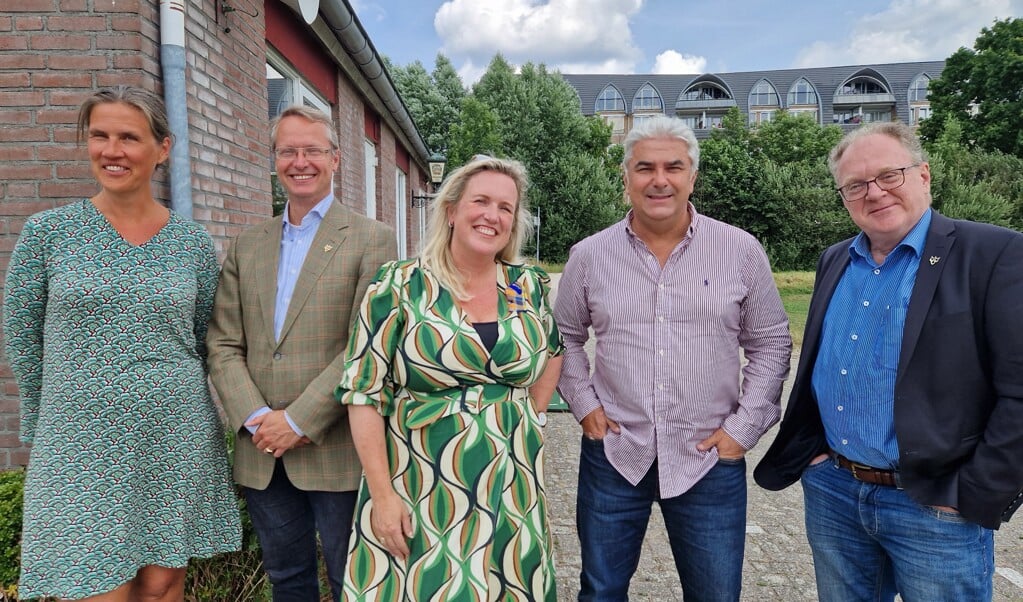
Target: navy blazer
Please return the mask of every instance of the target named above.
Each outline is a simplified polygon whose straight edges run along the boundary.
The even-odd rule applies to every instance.
[[[995,530],[1023,504],[1023,234],[991,225],[951,219],[934,212],[907,312],[895,387],[894,424],[900,454],[899,468],[903,489],[920,504],[955,506],[965,519]],[[753,473],[758,485],[777,491],[797,481],[812,458],[829,450],[811,382],[826,308],[849,262],[850,238],[827,249],[819,261],[797,374],[777,437]]]

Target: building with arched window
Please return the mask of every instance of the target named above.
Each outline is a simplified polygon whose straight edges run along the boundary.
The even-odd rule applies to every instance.
[[[619,143],[636,123],[655,114],[665,114],[679,117],[688,123],[700,137],[707,137],[714,128],[721,126],[723,117],[732,106],[745,114],[751,127],[771,121],[778,111],[807,115],[823,125],[836,124],[848,129],[867,122],[897,120],[916,125],[931,114],[927,94],[929,82],[940,75],[944,67],[944,61],[921,62],[762,71],[684,75],[656,75],[648,74],[618,75],[564,74],[564,78],[578,93],[583,114],[600,116],[613,127],[613,140]]]

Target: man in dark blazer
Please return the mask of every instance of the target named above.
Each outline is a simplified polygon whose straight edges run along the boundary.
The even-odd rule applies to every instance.
[[[907,601],[992,599],[993,532],[1020,507],[1023,493],[1023,234],[994,226],[946,218],[931,210],[929,165],[912,128],[896,123],[877,123],[852,131],[832,151],[828,162],[848,212],[863,232],[826,250],[819,261],[798,370],[779,433],[754,473],[757,484],[776,491],[801,480],[804,493],[807,532],[814,559],[819,597],[822,601],[893,600],[897,592]]]
[[[272,584],[274,602],[302,602],[320,599],[317,557],[317,533],[321,542],[334,601],[339,599],[361,468],[354,448],[345,409],[334,398],[333,391],[340,381],[349,329],[366,289],[382,263],[396,257],[396,239],[391,228],[344,208],[333,196],[332,177],[341,162],[337,136],[330,117],[318,110],[299,106],[286,109],[270,129],[278,178],[289,194],[284,214],[242,233],[232,244],[222,270],[208,335],[210,375],[237,439],[234,456],[234,477],[243,488],[252,521],[263,551],[263,563]]]

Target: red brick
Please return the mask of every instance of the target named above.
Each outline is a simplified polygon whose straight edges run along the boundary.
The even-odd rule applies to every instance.
[[[17,0],[5,2],[4,10],[7,12],[50,12],[55,10],[57,4],[52,0]]]
[[[0,31],[11,31],[13,26],[13,19],[8,16],[0,16]]]
[[[113,57],[113,69],[141,69],[145,67],[146,58],[138,53],[115,55]]]
[[[142,24],[138,16],[112,16],[110,19],[111,25],[110,29],[113,31],[136,32],[141,31]]]
[[[40,142],[49,140],[49,132],[47,128],[43,127],[5,127],[3,131],[3,137],[6,142]]]
[[[42,54],[0,54],[0,70],[37,70],[45,68],[45,58]],[[4,104],[0,101],[0,105]]]
[[[20,92],[8,92],[0,91],[0,106],[8,107],[29,106],[42,106],[45,102],[43,93],[38,91]]]
[[[127,34],[116,34],[112,35],[100,35],[95,38],[97,49],[132,50],[138,51],[141,50],[142,40],[139,35]]]
[[[69,88],[74,87],[91,88],[93,84],[92,74],[88,73],[75,73],[64,71],[59,72],[42,72],[32,74],[32,86],[38,88]]]
[[[32,112],[23,110],[19,111],[15,110],[6,110],[0,109],[0,123],[2,123],[6,126],[12,124],[31,124]]]
[[[76,144],[78,143],[77,138],[77,132],[76,127],[72,126],[66,127],[53,127],[53,142],[59,143]]]
[[[155,85],[155,79],[139,72],[131,72],[127,73],[100,73],[96,75],[97,86],[102,87],[114,86],[119,84],[132,85],[151,88]]]
[[[87,0],[60,0],[60,8],[61,12],[80,12],[88,10]]]
[[[33,34],[30,39],[30,43],[33,50],[90,50],[92,47],[92,37],[87,35],[59,34]]]
[[[28,448],[21,448],[16,450],[11,450],[9,453],[10,456],[9,465],[13,467],[23,467],[27,466],[29,462],[30,452]]]
[[[7,185],[8,198],[32,198],[38,196],[37,183],[11,183]],[[8,217],[8,222],[9,224],[13,222],[14,218]],[[18,230],[20,233],[20,226]]]
[[[47,179],[52,177],[52,168],[50,164],[31,163],[21,162],[8,162],[0,165],[0,179],[7,180],[20,180]]]
[[[87,31],[106,31],[108,28],[106,16],[51,16],[47,18],[46,26],[48,31],[72,31],[76,32]]]
[[[81,71],[90,71],[107,69],[108,64],[107,57],[98,55],[51,55],[49,58],[49,67],[52,69],[63,69]]]
[[[14,19],[14,29],[18,31],[39,31],[43,29],[43,18],[40,16],[19,16]]]
[[[40,111],[36,118],[37,124],[77,124],[78,109],[69,109],[67,110],[48,110]]]
[[[53,207],[53,203],[48,200],[36,200],[32,201],[12,201],[4,202],[1,206],[5,215],[21,215],[28,216]],[[55,195],[45,195],[52,198]],[[70,195],[64,196],[74,196],[74,192]],[[57,186],[51,183],[50,186]],[[3,239],[0,239],[0,243],[2,243]]]
[[[0,433],[0,449],[8,449],[18,447],[21,445],[17,431],[16,432]]]
[[[6,35],[4,36],[0,36],[0,51],[7,51],[24,50],[28,49],[28,41],[24,36],[10,35]]]
[[[85,155],[84,147],[72,146],[63,144],[57,145],[41,145],[36,148],[37,159],[45,161],[73,161],[82,159]]]
[[[81,164],[58,164],[56,167],[56,177],[59,179],[86,179],[92,176],[91,168],[89,165]]]
[[[31,85],[29,74],[23,72],[21,73],[0,73],[0,88],[4,88],[27,87]]]
[[[93,11],[106,13],[113,12],[119,12],[136,13],[140,10],[138,0],[94,0],[93,5]]]
[[[81,104],[88,95],[88,91],[68,91],[59,89],[55,89],[49,92],[49,106],[77,106]]]

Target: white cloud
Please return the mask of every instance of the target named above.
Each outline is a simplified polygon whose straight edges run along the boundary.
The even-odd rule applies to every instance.
[[[684,55],[674,50],[667,50],[657,55],[654,64],[652,72],[655,74],[699,74],[705,72],[707,61],[706,57],[693,55]]]
[[[1012,17],[1019,9],[1020,0],[893,0],[886,10],[864,15],[856,19],[847,38],[832,42],[818,41],[803,49],[797,55],[794,67],[819,67],[871,63],[880,63],[944,59],[960,47],[972,47],[982,27],[990,26],[994,19]]]
[[[442,52],[450,56],[466,57],[467,62],[479,65],[488,64],[493,55],[499,52],[511,63],[540,62],[566,72],[632,72],[642,53],[633,41],[629,19],[642,8],[643,0],[550,0],[544,3],[533,0],[506,0],[499,2],[472,0],[448,0],[437,11],[434,22],[435,29],[443,44]]]

